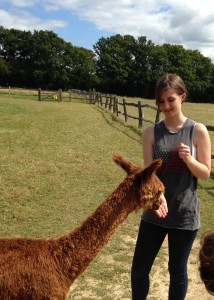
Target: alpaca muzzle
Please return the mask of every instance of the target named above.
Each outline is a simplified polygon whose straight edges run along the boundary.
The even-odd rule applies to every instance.
[[[161,200],[160,198],[162,191],[158,192],[158,193],[154,195],[155,194],[146,194],[141,197],[141,204],[143,209],[146,210],[155,210],[159,209],[159,208],[161,204]]]

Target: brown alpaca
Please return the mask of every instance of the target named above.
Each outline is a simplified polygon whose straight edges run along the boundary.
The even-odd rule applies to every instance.
[[[96,209],[94,213],[87,218],[80,227],[69,233],[59,238],[44,239],[22,238],[0,238],[0,300],[25,300],[66,299],[70,287],[76,278],[84,271],[100,250],[107,242],[119,224],[123,222],[131,212],[140,208],[147,209],[157,209],[160,204],[159,196],[165,190],[163,185],[155,174],[157,169],[161,164],[161,160],[156,160],[147,168],[143,170],[116,154],[113,159],[126,171],[128,175],[124,180],[108,198]]]

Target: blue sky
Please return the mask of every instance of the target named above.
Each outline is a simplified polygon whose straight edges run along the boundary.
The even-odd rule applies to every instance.
[[[142,0],[62,0],[0,0],[0,25],[6,28],[14,28],[24,30],[52,30],[61,37],[75,46],[79,46],[89,49],[93,49],[93,45],[102,37],[108,37],[118,33],[122,35],[129,34],[135,37],[144,36],[156,44],[170,43],[171,44],[179,44],[183,46],[187,49],[199,50],[202,54],[209,57],[214,61],[214,11],[213,0]]]

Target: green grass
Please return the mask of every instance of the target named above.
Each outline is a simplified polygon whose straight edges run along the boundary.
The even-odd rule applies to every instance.
[[[65,101],[61,103],[54,101],[40,102],[30,97],[0,94],[0,207],[1,223],[0,236],[58,237],[80,225],[85,218],[106,198],[123,179],[125,174],[112,160],[112,153],[118,153],[131,160],[138,165],[143,165],[142,160],[140,131],[133,122],[125,124],[121,117],[118,121],[109,111],[80,99],[74,99],[70,102]],[[90,300],[95,299],[123,300],[130,299],[130,268],[141,212],[132,214],[117,230],[106,247],[101,251],[97,257],[75,284],[72,291],[72,299]],[[202,228],[199,234],[213,227],[214,216],[213,195],[213,172],[211,178],[205,181],[200,181],[198,193],[201,201]],[[213,105],[205,104],[193,104],[187,103],[185,108],[192,118],[213,127]],[[213,131],[210,132],[213,145],[214,140]],[[152,103],[148,99],[145,103]]]

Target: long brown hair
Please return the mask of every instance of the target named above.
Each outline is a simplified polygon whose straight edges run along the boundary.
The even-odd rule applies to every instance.
[[[201,278],[204,283],[207,290],[211,295],[214,295],[214,230],[213,230],[206,233],[205,234],[202,239],[202,246],[199,253],[199,265],[200,263],[199,270]]]

